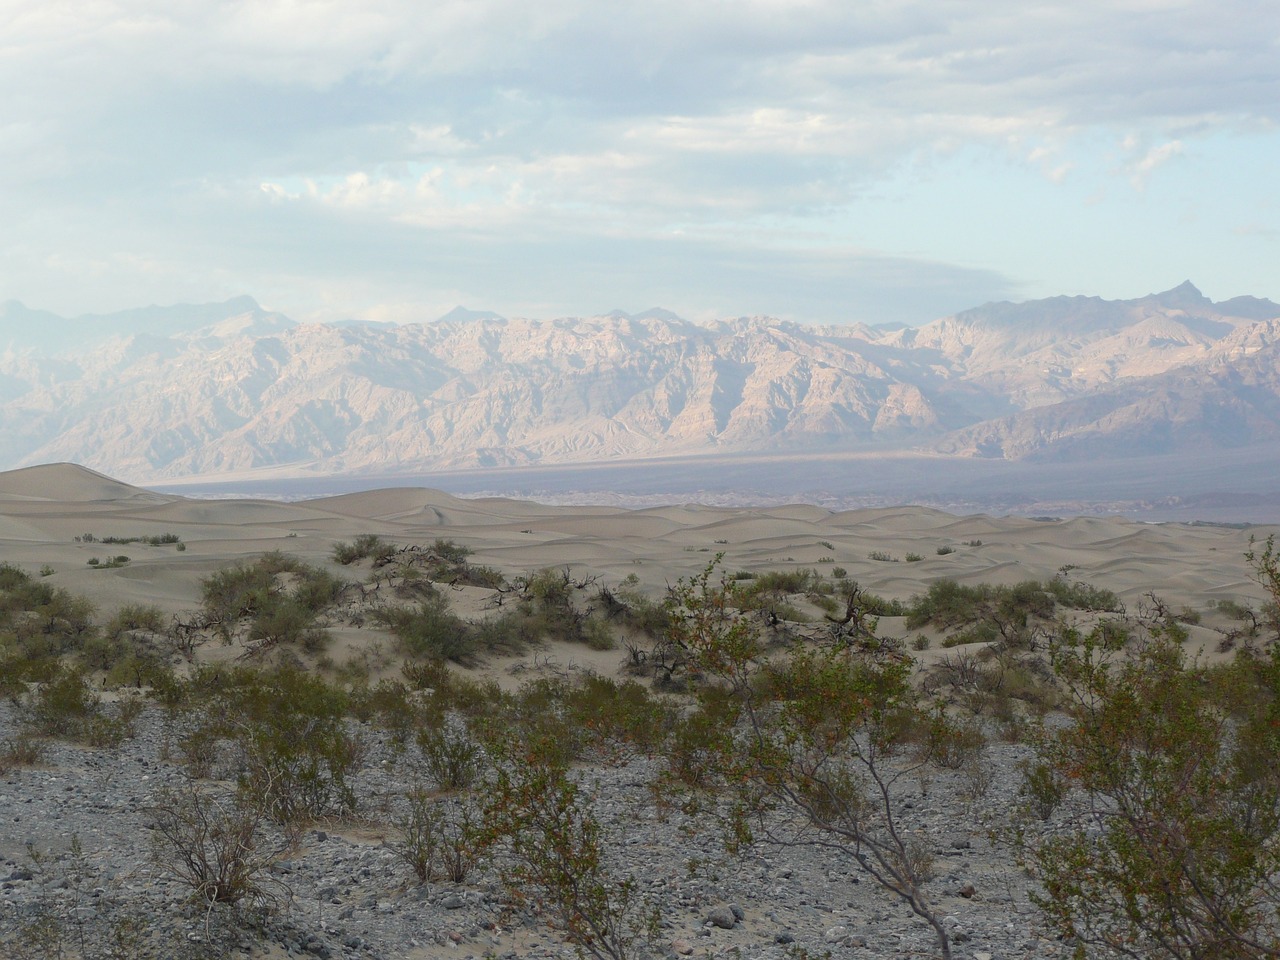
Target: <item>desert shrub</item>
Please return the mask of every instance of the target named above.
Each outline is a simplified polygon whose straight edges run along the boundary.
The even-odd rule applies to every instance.
[[[521,598],[522,605],[535,620],[533,628],[536,632],[560,639],[581,640],[583,616],[575,609],[572,598],[573,583],[567,570],[561,571],[547,568],[537,572],[527,580]]]
[[[1280,748],[1280,656],[1239,660],[1232,670],[1212,673],[1187,660],[1175,632],[1158,623],[1127,647],[1096,630],[1084,635],[1066,631],[1053,649],[1053,666],[1068,692],[1072,725],[1048,731],[1038,746],[1039,759],[1054,774],[1090,797],[1071,827],[1048,837],[1030,851],[1045,893],[1034,898],[1046,915],[1080,944],[1120,950],[1128,956],[1180,958],[1260,958],[1278,955],[1280,939],[1274,879],[1280,867],[1280,778],[1274,760]]]
[[[485,766],[485,755],[478,743],[471,737],[468,730],[460,724],[445,722],[438,726],[421,730],[416,738],[425,769],[440,790],[455,791],[469,788],[477,781]]]
[[[27,659],[55,658],[77,650],[94,634],[94,607],[88,600],[31,578],[26,572],[10,564],[0,564],[0,635],[7,633],[18,654]]]
[[[733,744],[725,731],[732,730],[739,716],[738,704],[729,692],[719,687],[708,687],[699,691],[696,709],[676,718],[663,748],[667,779],[679,787],[707,790],[714,788],[726,763],[726,752],[732,750]]]
[[[1254,620],[1255,615],[1253,608],[1230,599],[1219,599],[1215,605],[1218,612],[1230,619],[1240,621]]]
[[[246,902],[259,906],[273,905],[286,899],[288,890],[271,874],[270,866],[289,849],[289,838],[269,839],[266,833],[267,810],[262,797],[253,798],[242,793],[221,798],[188,782],[180,788],[163,788],[149,814],[153,840],[153,862],[191,890],[194,897],[207,904],[238,904]]]
[[[949,545],[944,545],[937,547],[935,553],[939,556],[944,556],[955,552],[955,548]]]
[[[665,629],[667,622],[667,612],[663,605],[624,583],[614,595],[622,607],[609,614],[619,619],[625,626],[651,637],[659,636]],[[612,609],[606,605],[606,610]]]
[[[132,738],[136,733],[136,721],[144,706],[142,699],[136,695],[118,700],[111,712],[99,711],[89,718],[84,731],[84,739],[91,746],[102,748],[113,748],[119,746],[124,740]]]
[[[589,673],[563,692],[564,707],[569,725],[584,732],[589,742],[598,749],[610,751],[626,748],[651,753],[660,747],[674,719],[674,709],[634,681],[621,682]]]
[[[599,617],[591,616],[584,618],[582,625],[582,641],[590,650],[603,651],[614,649],[616,645],[616,637],[606,621]]]
[[[649,955],[649,946],[657,940],[658,912],[640,894],[634,878],[617,876],[606,865],[600,826],[579,788],[561,767],[534,764],[501,769],[489,793],[483,817],[486,841],[503,846],[511,859],[502,879],[510,894],[520,902],[534,901],[552,919],[581,958],[589,956],[601,960],[622,960]]]
[[[135,543],[141,543],[152,546],[157,546],[180,543],[180,538],[177,534],[167,533],[158,535],[130,536],[126,537],[106,536],[98,538],[96,542],[111,545],[127,545]],[[86,538],[85,542],[95,542]]]
[[[178,758],[186,766],[188,775],[191,779],[206,779],[211,777],[222,754],[221,747],[224,740],[223,735],[227,731],[200,715],[193,719],[189,719],[176,732],[176,742],[175,747]]]
[[[877,550],[875,551],[871,551],[868,555],[868,559],[880,562],[897,562],[896,558],[886,552]]]
[[[925,558],[920,554],[912,552],[908,552],[905,556],[906,562],[919,562]]]
[[[16,768],[32,766],[40,762],[44,755],[44,745],[38,740],[29,735],[21,734],[0,742],[0,776],[6,775]]]
[[[475,717],[472,729],[489,755],[497,760],[512,764],[537,764],[567,767],[581,757],[588,739],[586,731],[578,727],[570,720],[566,706],[570,685],[568,681],[556,678],[542,678],[525,683],[513,694],[502,694],[488,704],[484,715]]]
[[[281,557],[281,561],[263,559],[253,563],[241,563],[216,571],[202,581],[202,606],[209,619],[227,629],[226,625],[246,616],[251,616],[269,604],[271,594],[277,590],[276,574],[291,567],[281,565],[283,555],[275,555]]]
[[[167,627],[166,619],[162,611],[154,605],[132,604],[120,607],[103,628],[103,632],[106,636],[114,638],[130,632],[140,631],[158,634],[164,633]]]
[[[22,711],[25,727],[40,735],[73,738],[85,737],[91,722],[101,711],[101,700],[90,688],[83,674],[75,669],[59,668],[53,675],[37,686],[24,702]]]
[[[406,795],[406,810],[391,822],[395,837],[388,845],[392,852],[411,869],[420,884],[445,879],[458,883],[464,882],[486,848],[479,818],[472,811],[471,801],[464,798],[437,798],[421,788],[415,788]]]
[[[1054,594],[1036,581],[1026,581],[1010,586],[964,585],[946,577],[931,584],[926,594],[912,597],[907,616],[907,628],[915,629],[930,624],[941,628],[960,631],[945,639],[944,645],[951,646],[970,643],[999,641],[1013,647],[1032,646],[1039,631],[1038,623],[1053,616],[1056,604]]]
[[[957,719],[949,716],[943,708],[937,706],[924,725],[924,739],[923,746],[928,759],[938,766],[953,770],[960,770],[976,760],[981,754],[986,744],[986,738],[977,722]]]
[[[447,598],[438,593],[421,598],[415,606],[382,608],[374,611],[374,618],[393,633],[403,654],[414,659],[435,659],[465,662],[476,654],[479,644],[475,629],[449,610]]]
[[[1048,820],[1062,803],[1066,796],[1068,788],[1066,778],[1051,765],[1042,761],[1031,762],[1023,766],[1023,780],[1018,792],[1027,800],[1029,809],[1039,820]]]
[[[316,617],[337,601],[345,585],[327,573],[274,550],[251,562],[242,562],[217,571],[202,581],[202,605],[205,615],[224,637],[229,639],[242,620],[249,618],[248,639],[258,645],[258,649],[300,642],[308,649],[314,651],[322,648],[328,636],[316,624]]]
[[[723,579],[716,583],[714,562],[699,577],[679,582],[673,590],[672,642],[686,652],[699,698],[723,724],[696,757],[703,769],[690,771],[703,782],[727,794],[730,832],[736,845],[759,841],[786,844],[807,842],[848,858],[932,927],[943,956],[950,956],[950,935],[922,886],[931,874],[929,847],[900,829],[906,794],[898,785],[917,774],[926,759],[908,760],[896,749],[922,717],[910,679],[911,663],[904,658],[883,656],[883,647],[861,644],[795,645],[781,655],[767,655],[751,625],[732,615],[733,586]]]
[[[436,539],[430,547],[430,552],[445,562],[456,564],[466,563],[473,552],[470,548],[458,544],[451,539]]]
[[[293,824],[333,813],[347,813],[357,806],[351,782],[363,757],[361,742],[344,722],[351,703],[349,695],[318,677],[290,665],[267,671],[261,669],[205,667],[194,670],[185,694],[189,703],[204,710],[214,736],[232,741],[238,758],[240,791],[246,795],[246,803],[261,808],[279,824]]]
[[[979,616],[980,605],[990,596],[990,588],[985,586],[973,587],[962,585],[949,577],[931,583],[925,595],[912,596],[906,624],[908,628],[915,629],[932,623],[944,628],[955,625],[971,622]]]
[[[423,723],[441,723],[443,712],[432,698],[424,702],[403,681],[387,678],[370,687],[366,685],[351,692],[349,710],[351,715],[362,722],[374,723],[390,733],[392,746],[402,749],[406,747]],[[407,661],[403,667],[418,666]]]
[[[298,644],[311,653],[323,649],[329,640],[327,632],[315,626],[315,612],[291,598],[274,601],[257,613],[249,627],[248,640],[265,645]]]
[[[1183,606],[1175,615],[1178,622],[1189,625],[1199,625],[1202,621],[1202,616],[1200,612],[1191,607]]]
[[[1046,582],[1045,589],[1053,595],[1058,603],[1067,608],[1099,612],[1123,612],[1123,605],[1114,592],[1082,582],[1068,580],[1064,575],[1060,574]]]
[[[839,581],[845,579],[848,575],[847,569],[839,565],[832,568],[832,576]]]
[[[324,611],[338,601],[347,584],[325,572],[312,567],[306,567],[301,571],[297,581],[287,595],[289,601],[314,615]]]
[[[362,559],[371,558],[377,563],[388,560],[395,552],[396,547],[374,534],[364,534],[359,536],[351,543],[338,543],[333,548],[332,554],[335,562],[344,565],[349,565]]]
[[[748,587],[739,593],[738,598],[740,604],[748,603],[751,598],[766,594],[793,594],[806,593],[813,589],[820,578],[815,571],[808,569],[802,569],[791,571],[773,570],[758,574]]]

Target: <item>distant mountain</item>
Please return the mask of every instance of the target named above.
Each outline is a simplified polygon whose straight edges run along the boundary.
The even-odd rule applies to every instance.
[[[297,324],[245,297],[219,304],[159,308],[66,320],[13,303],[0,306],[0,468],[66,460],[136,481],[276,467],[296,471],[369,472],[591,461],[679,454],[926,449],[968,457],[1056,460],[1215,449],[1273,441],[1280,435],[1280,305],[1246,296],[1214,304],[1188,283],[1166,292],[1124,302],[1077,297],[985,305],[920,327],[810,327],[760,316],[696,324],[663,310],[548,320],[509,319],[461,308],[430,324]]]

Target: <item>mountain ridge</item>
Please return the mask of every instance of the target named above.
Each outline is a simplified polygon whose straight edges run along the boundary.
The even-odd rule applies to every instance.
[[[396,325],[374,322],[298,323],[243,296],[220,303],[151,308],[63,320],[11,301],[0,306],[0,469],[50,461],[75,461],[108,474],[143,481],[287,467],[305,473],[481,468],[702,454],[929,450],[955,456],[1044,460],[1127,456],[1232,447],[1275,440],[1280,398],[1280,305],[1250,296],[1214,303],[1190,283],[1125,302],[1083,296],[987,304],[917,327],[813,326],[761,316],[692,323],[662,308],[535,321],[460,308],[430,323]]]

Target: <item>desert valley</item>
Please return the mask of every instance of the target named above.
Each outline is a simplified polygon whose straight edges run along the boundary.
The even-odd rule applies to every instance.
[[[1036,900],[1054,877],[1047,841],[1107,827],[1089,816],[1087,783],[1035,780],[1048,755],[1035,746],[1078,708],[1079,682],[1050,668],[1052,652],[1110,622],[1141,648],[1173,638],[1191,668],[1222,669],[1243,651],[1266,657],[1277,600],[1257,557],[1276,527],[957,515],[911,506],[837,512],[804,503],[755,508],[559,506],[395,487],[299,501],[188,498],[135,487],[70,463],[0,473],[6,703],[0,707],[0,944],[16,957],[431,957],[846,956],[1065,957],[1090,940],[1086,917],[1076,939]],[[704,647],[721,624],[743,631],[759,681],[811,648],[886,685],[901,675],[924,725],[869,771],[887,789],[884,811],[856,813],[852,835],[826,814],[775,796],[757,811],[754,842],[735,841],[731,796],[715,790],[743,730],[704,727],[717,675]],[[872,726],[856,726],[826,762],[856,766]],[[885,830],[905,840],[887,860],[901,875],[868,870],[857,851],[884,850]],[[346,752],[309,755],[335,738]],[[315,696],[338,711],[307,714]]]

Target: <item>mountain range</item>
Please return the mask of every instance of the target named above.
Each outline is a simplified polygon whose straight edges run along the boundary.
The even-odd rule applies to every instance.
[[[253,471],[370,474],[720,454],[836,453],[915,450],[959,457],[1058,462],[1203,453],[1280,442],[1280,305],[1248,296],[1214,303],[1190,283],[1133,301],[1070,297],[980,306],[918,327],[810,326],[760,316],[694,324],[664,310],[547,320],[515,319],[460,308],[429,324],[297,323],[244,297],[217,304],[160,307],[67,319],[11,302],[0,305],[0,468],[69,460],[136,482]]]

